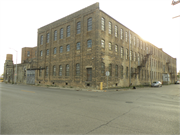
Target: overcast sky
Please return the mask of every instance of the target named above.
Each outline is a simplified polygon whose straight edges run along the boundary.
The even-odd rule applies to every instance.
[[[37,29],[52,22],[64,17],[84,8],[97,2],[99,2],[100,8],[102,10],[115,19],[136,33],[144,39],[148,41],[159,48],[163,48],[163,50],[171,56],[177,59],[177,71],[180,71],[180,17],[173,19],[171,18],[180,15],[180,4],[173,6],[171,4],[173,0],[101,0],[97,1],[93,0],[84,0],[80,1],[76,0],[17,0],[0,0],[0,76],[3,72],[4,68],[4,63],[6,58],[6,54],[13,54],[13,60],[16,64],[16,55],[15,51],[8,48],[12,48],[18,51],[18,63],[22,62],[21,61],[21,48],[26,47],[33,47],[37,46]]]

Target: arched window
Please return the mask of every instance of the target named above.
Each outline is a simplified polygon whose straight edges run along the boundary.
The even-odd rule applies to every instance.
[[[109,34],[113,33],[112,32],[112,24],[113,23],[109,22]]]
[[[40,56],[43,56],[43,51],[41,49],[40,54]]]
[[[115,45],[115,52],[119,51],[118,50],[118,45]]]
[[[112,50],[112,44],[113,43],[109,42],[109,50]]]
[[[80,42],[77,42],[76,46],[76,50],[80,50]]]
[[[56,54],[56,46],[53,51],[53,54]]]
[[[54,64],[53,69],[53,76],[56,76],[56,66]]]
[[[81,32],[81,22],[77,22],[77,34],[80,34]]]
[[[66,47],[66,51],[69,52],[70,51],[70,47],[69,43]]]
[[[67,28],[67,37],[70,37],[70,25],[68,25]]]
[[[62,76],[62,65],[60,65],[59,68],[59,76]]]
[[[118,26],[116,24],[115,29],[115,37],[119,36],[118,35]]]
[[[40,41],[40,45],[43,45],[43,35],[41,35]]]
[[[76,65],[76,76],[80,76],[80,64],[78,62]]]
[[[105,29],[105,20],[102,16],[101,21],[101,30],[104,31]]]
[[[123,31],[122,27],[120,31],[121,33],[121,41],[123,38]]]
[[[90,48],[92,47],[92,40],[90,38],[87,42],[87,47]]]
[[[61,28],[60,31],[60,39],[63,39],[63,28]]]
[[[101,47],[104,48],[105,48],[105,40],[103,38],[101,41]]]
[[[67,63],[66,68],[66,74],[64,75],[69,76],[69,65]]]
[[[90,31],[92,30],[92,18],[88,18],[87,26],[87,30]]]
[[[54,33],[54,41],[57,41],[57,30],[55,30]]]
[[[47,33],[46,42],[47,43],[49,43],[49,39],[50,37],[49,33]]]
[[[60,46],[60,53],[64,52],[63,51],[63,46]]]
[[[49,49],[46,50],[46,54],[48,57],[49,53]]]
[[[123,66],[121,64],[121,79],[123,79]]]

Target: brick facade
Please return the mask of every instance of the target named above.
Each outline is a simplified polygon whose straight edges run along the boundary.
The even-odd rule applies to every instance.
[[[38,34],[37,47],[33,48],[28,48],[26,47],[22,49],[22,63],[26,60],[33,59],[33,62],[29,63],[29,67],[39,69],[36,70],[35,81],[36,84],[49,85],[53,84],[62,86],[83,87],[89,87],[99,88],[100,81],[104,83],[104,87],[106,87],[107,78],[105,75],[105,71],[110,71],[109,82],[108,86],[118,86],[125,87],[130,85],[130,76],[132,85],[149,85],[153,81],[158,80],[162,81],[162,74],[166,73],[170,74],[172,84],[176,79],[176,59],[170,56],[149,42],[145,41],[137,34],[123,25],[101,10],[99,8],[99,2],[92,5],[68,16],[54,22],[38,29]],[[30,56],[27,56],[27,51],[30,51]],[[128,53],[126,59],[126,48]],[[111,33],[109,29],[111,23]],[[131,62],[129,63],[131,53]],[[35,51],[37,51],[37,55],[35,55]],[[111,42],[111,48],[109,47]],[[130,42],[130,48],[128,47]],[[101,21],[104,20],[104,23]],[[80,44],[80,46],[76,47]]]

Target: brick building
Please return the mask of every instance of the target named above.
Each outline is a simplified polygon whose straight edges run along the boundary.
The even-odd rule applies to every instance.
[[[144,40],[134,32],[114,19],[103,11],[99,9],[99,2],[92,5],[70,15],[38,29],[38,37],[37,48],[25,48],[22,51],[22,62],[24,62],[33,59],[35,65],[29,64],[32,70],[34,70],[35,78],[35,84],[49,85],[53,84],[62,86],[83,87],[91,87],[98,88],[100,83],[103,82],[105,88],[106,86],[107,78],[105,74],[107,70],[111,73],[108,79],[108,87],[117,86],[126,87],[131,83],[134,85],[148,85],[153,81],[158,80],[162,81],[163,74],[169,74],[171,82],[172,84],[176,79],[176,58],[173,58],[167,54],[160,48],[158,48],[149,42]],[[30,57],[34,54],[34,59]],[[28,71],[30,68],[26,67]]]

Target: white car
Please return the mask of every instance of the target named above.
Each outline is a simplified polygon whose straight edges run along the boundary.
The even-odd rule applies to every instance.
[[[162,83],[160,81],[156,81],[152,83],[151,86],[152,87],[162,87]]]

